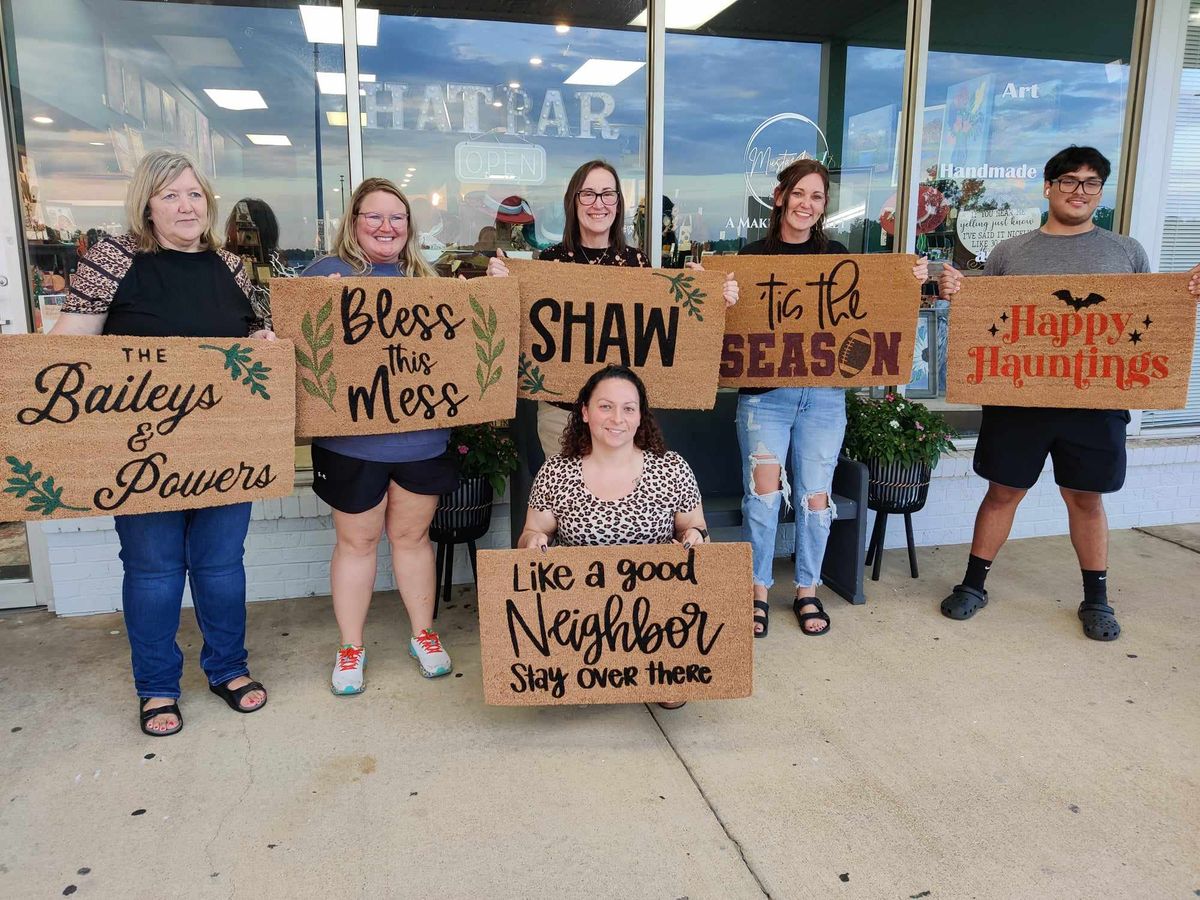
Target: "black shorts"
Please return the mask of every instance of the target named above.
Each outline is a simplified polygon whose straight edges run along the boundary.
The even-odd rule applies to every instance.
[[[1048,454],[1052,459],[1056,483],[1061,487],[1084,492],[1107,493],[1119,490],[1124,483],[1126,471],[1126,426],[1130,419],[1128,411],[984,406],[980,431],[974,455],[974,470],[981,477],[1008,487],[1027,489],[1035,484],[1044,466]]]
[[[440,456],[420,461],[391,463],[363,460],[341,454],[315,444],[311,447],[313,468],[313,489],[315,494],[335,510],[351,514],[364,512],[373,508],[386,496],[389,480],[410,492],[426,495],[439,495],[454,491],[458,485],[458,464],[448,450]]]

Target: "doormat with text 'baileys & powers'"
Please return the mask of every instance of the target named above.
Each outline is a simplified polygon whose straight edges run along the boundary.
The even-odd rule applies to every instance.
[[[734,273],[739,285],[739,302],[727,312],[720,367],[720,386],[771,388],[795,386],[855,387],[906,384],[910,381],[920,301],[920,285],[910,272],[917,258],[909,254],[821,255],[751,255],[713,258],[710,266]]]
[[[750,696],[753,687],[752,578],[749,543],[717,543],[687,548],[677,544],[628,545],[478,552],[479,615],[485,702],[494,705],[558,705],[740,698]]]
[[[651,406],[661,408],[712,409],[716,399],[718,358],[725,318],[724,275],[708,271],[595,266],[512,259],[506,261],[521,286],[521,352],[518,387],[521,398],[573,403],[585,381],[599,368],[612,364],[632,367],[645,382]]]
[[[1187,273],[1038,276],[983,276],[968,278],[951,303],[948,343],[947,400],[956,403],[1097,409],[1168,409],[1185,407],[1194,346],[1196,301],[1187,291]]]
[[[277,279],[271,283],[274,326],[278,334],[295,341],[298,436],[368,435],[440,428],[512,418],[515,414],[518,344],[518,298],[515,280],[503,278],[452,279],[434,278],[315,278]]]
[[[290,342],[229,338],[150,338],[115,336],[17,335],[0,338],[0,520],[28,520],[153,512],[215,506],[291,495],[294,481],[294,390],[293,349]]]

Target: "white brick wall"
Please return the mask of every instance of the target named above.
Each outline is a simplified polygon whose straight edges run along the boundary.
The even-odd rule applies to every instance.
[[[254,503],[246,544],[247,599],[266,600],[329,594],[329,564],[335,539],[329,507],[313,494],[310,486],[298,486],[291,497]],[[121,569],[119,546],[111,517],[50,521],[42,524],[47,540],[56,614],[73,615],[115,611],[121,608]],[[509,546],[509,508],[506,495],[494,505],[490,532],[476,545],[482,550]],[[395,584],[385,539],[380,544],[376,584],[377,590],[391,590]],[[454,582],[463,583],[472,579],[466,545],[456,548]],[[185,590],[184,605],[191,605],[190,594]]]
[[[250,601],[328,594],[329,564],[334,538],[329,508],[303,485],[291,497],[255,503],[246,546],[247,590]],[[1123,490],[1105,499],[1112,529],[1200,521],[1200,438],[1130,439],[1128,477]],[[47,540],[56,613],[66,615],[114,611],[121,607],[121,568],[118,544],[111,517],[43,522]],[[969,450],[946,456],[934,473],[926,508],[913,515],[914,537],[918,545],[968,543],[976,510],[986,484],[972,473]],[[1017,511],[1012,537],[1067,533],[1066,514],[1049,466]],[[477,545],[482,549],[509,547],[509,505],[503,496],[493,510],[491,530]],[[381,541],[376,588],[385,591],[395,587],[385,541]],[[889,517],[886,548],[904,547],[902,516]],[[471,580],[465,545],[456,551],[454,580],[457,584]],[[790,555],[793,536],[791,525],[780,529],[778,553]],[[737,530],[723,529],[713,537],[726,540],[738,539]]]

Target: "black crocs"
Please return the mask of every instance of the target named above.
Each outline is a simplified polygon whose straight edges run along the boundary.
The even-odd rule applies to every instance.
[[[941,602],[941,611],[945,616],[957,620],[965,620],[971,617],[988,603],[987,590],[977,590],[965,584],[959,584],[952,589],[952,593]]]
[[[1078,614],[1083,626],[1084,634],[1091,639],[1101,641],[1111,641],[1117,639],[1120,633],[1120,626],[1115,617],[1113,608],[1106,604],[1094,601],[1085,601],[1079,606]]]

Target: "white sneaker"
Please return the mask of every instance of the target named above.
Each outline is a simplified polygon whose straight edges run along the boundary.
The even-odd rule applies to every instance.
[[[438,634],[430,629],[424,629],[410,640],[409,653],[418,662],[422,675],[427,678],[431,678],[449,674],[452,669],[451,659],[446,651],[442,648]]]
[[[366,654],[364,646],[344,645],[338,649],[332,674],[331,689],[333,693],[340,695],[348,695],[360,693],[364,690],[364,673]]]

